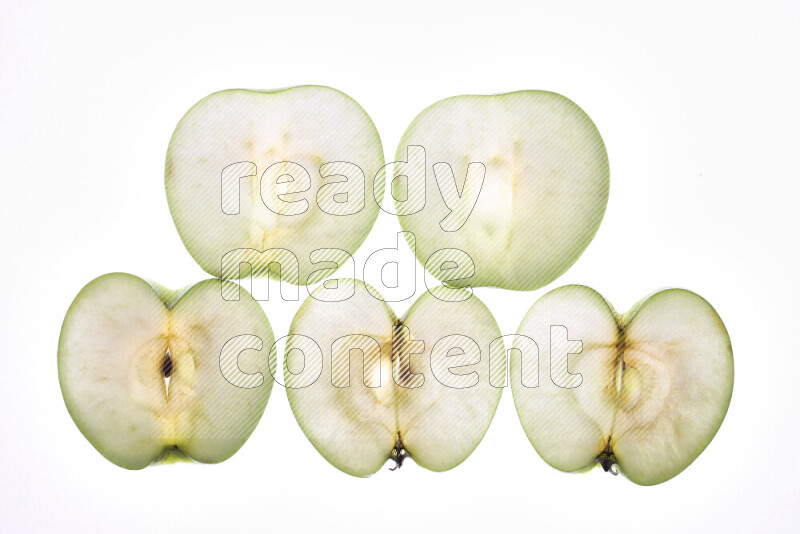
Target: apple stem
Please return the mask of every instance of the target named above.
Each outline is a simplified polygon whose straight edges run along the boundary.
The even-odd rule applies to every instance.
[[[605,472],[609,472],[615,476],[619,474],[618,463],[617,465],[616,458],[610,444],[611,438],[609,437],[605,447],[596,460],[602,467]]]
[[[391,450],[391,459],[395,462],[395,466],[389,469],[390,471],[394,471],[400,468],[408,454],[404,447],[399,431],[397,435],[395,447]]]

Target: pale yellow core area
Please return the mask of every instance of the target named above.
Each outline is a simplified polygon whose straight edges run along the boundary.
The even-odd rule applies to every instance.
[[[197,402],[194,386],[197,372],[197,362],[191,345],[167,329],[167,332],[150,340],[140,347],[135,356],[129,360],[130,370],[128,374],[131,394],[136,402],[143,406],[150,406],[156,426],[152,433],[162,438],[167,446],[179,446],[180,436],[187,436],[193,426],[193,407]],[[171,369],[169,379],[164,374],[164,361],[168,352],[171,360]]]

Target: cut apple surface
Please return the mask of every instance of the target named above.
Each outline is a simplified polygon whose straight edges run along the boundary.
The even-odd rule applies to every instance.
[[[439,287],[417,299],[404,319],[398,319],[386,304],[374,296],[376,292],[361,282],[349,282],[340,286],[342,298],[337,300],[335,291],[321,287],[304,303],[293,320],[286,348],[285,373],[288,399],[298,423],[314,447],[334,466],[351,475],[370,476],[391,458],[399,465],[409,455],[417,464],[434,471],[449,470],[465,460],[477,446],[487,430],[499,401],[505,376],[505,356],[502,341],[491,343],[501,336],[490,311],[474,296],[459,302],[444,301],[464,298],[465,291]],[[326,301],[318,300],[324,291]]]
[[[468,95],[448,98],[432,105],[415,118],[401,139],[396,158],[406,165],[394,173],[392,188],[402,228],[416,236],[416,255],[430,273],[451,286],[493,286],[515,290],[531,290],[544,286],[558,277],[575,262],[593,238],[604,215],[609,192],[609,167],[605,146],[594,123],[574,102],[560,95],[543,91],[523,91],[491,96]],[[442,249],[456,249],[466,253],[474,265],[462,254],[433,254]]]
[[[520,341],[529,338],[539,344],[538,365],[535,350],[511,350],[510,373],[515,405],[524,430],[542,459],[562,471],[579,471],[598,465],[615,473],[618,469],[636,484],[655,485],[678,475],[701,454],[718,430],[729,406],[733,384],[733,359],[730,340],[721,319],[709,303],[689,290],[671,289],[654,293],[621,317],[596,291],[584,286],[564,286],[545,295],[531,308],[519,327],[516,349],[521,347]]]
[[[341,265],[366,238],[380,210],[373,194],[382,199],[384,154],[378,133],[367,113],[353,100],[337,90],[319,86],[302,86],[272,91],[228,90],[209,95],[190,109],[177,125],[168,148],[165,177],[167,197],[173,219],[186,248],[203,269],[214,276],[229,279],[240,278],[239,263],[249,263],[255,276],[277,276],[293,283],[306,284],[322,280],[330,271],[316,269],[309,256],[314,249],[328,249],[324,259]],[[273,261],[281,265],[279,271],[268,267]],[[298,259],[293,267],[290,253]]]
[[[220,280],[207,280],[182,291],[170,291],[128,274],[115,273],[102,276],[86,285],[76,297],[65,318],[59,342],[58,357],[59,378],[65,403],[79,430],[102,455],[115,464],[130,469],[140,469],[153,463],[190,459],[206,463],[221,462],[235,453],[246,441],[262,415],[271,391],[272,381],[268,366],[268,354],[274,342],[270,325],[259,304],[243,291],[239,301],[224,301],[220,295]]]

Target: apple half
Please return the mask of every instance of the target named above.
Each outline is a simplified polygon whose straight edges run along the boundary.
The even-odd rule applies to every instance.
[[[224,301],[220,295],[220,280],[209,280],[180,291],[170,291],[126,273],[111,273],[93,280],[80,291],[67,312],[61,332],[58,351],[58,371],[62,393],[68,410],[79,430],[106,459],[126,469],[140,469],[149,465],[190,459],[205,463],[218,463],[230,457],[246,442],[264,412],[273,383],[268,366],[268,354],[274,343],[271,327],[258,302],[243,294],[239,301]]]
[[[336,89],[319,86],[301,86],[277,90],[226,90],[211,94],[194,105],[179,122],[170,140],[166,160],[165,183],[168,203],[176,227],[189,253],[208,274],[227,279],[239,279],[239,263],[248,263],[253,276],[268,276],[303,285],[325,279],[330,270],[315,268],[310,256],[316,249],[329,249],[313,259],[340,265],[352,255],[367,236],[380,210],[374,195],[382,199],[384,155],[379,135],[368,114],[352,99]],[[275,261],[281,266],[279,272],[268,266]],[[291,254],[298,260],[294,266]]]
[[[488,428],[501,396],[506,360],[502,342],[497,324],[486,306],[473,296],[457,302],[447,301],[469,297],[465,291],[437,287],[417,299],[404,318],[399,320],[374,289],[359,281],[339,280],[342,298],[330,300],[337,292],[321,286],[304,302],[291,324],[284,365],[288,399],[295,417],[305,435],[326,460],[345,473],[363,477],[371,475],[392,458],[398,467],[409,456],[420,466],[435,471],[447,471],[464,461],[478,445]]]
[[[609,194],[609,164],[603,140],[589,116],[571,100],[553,92],[527,90],[497,95],[467,95],[448,98],[431,105],[415,118],[400,141],[396,157],[404,165],[393,173],[392,187],[401,226],[416,237],[415,254],[430,273],[452,287],[491,286],[514,290],[533,290],[554,281],[575,262],[594,237],[603,218]]]
[[[699,295],[683,289],[665,289],[646,298],[624,315],[618,315],[602,296],[586,286],[570,285],[549,292],[535,303],[520,325],[510,363],[512,391],[519,419],[534,448],[547,463],[561,471],[576,472],[598,465],[615,474],[619,471],[639,485],[657,485],[679,474],[697,458],[714,437],[727,412],[733,389],[733,356],[728,332],[713,307]],[[538,364],[535,350],[528,339],[539,345]]]

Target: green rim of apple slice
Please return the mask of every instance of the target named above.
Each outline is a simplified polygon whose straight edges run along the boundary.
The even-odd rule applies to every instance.
[[[602,296],[588,287],[572,285],[553,290],[537,301],[522,321],[518,334],[539,342],[538,368],[534,351],[512,351],[510,366],[512,391],[519,419],[534,448],[548,464],[563,471],[582,471],[597,465],[612,473],[619,471],[639,485],[657,485],[679,474],[697,458],[715,436],[729,407],[733,384],[733,356],[728,332],[713,307],[701,297],[684,289],[666,289],[649,296],[624,315],[618,315]],[[566,328],[566,335],[554,337],[552,328]]]
[[[61,331],[58,353],[59,380],[67,409],[84,437],[108,460],[126,469],[141,469],[153,463],[193,460],[213,464],[228,459],[245,443],[263,414],[272,388],[268,354],[274,343],[271,327],[260,305],[242,290],[239,301],[222,300],[219,280],[208,280],[181,291],[171,291],[126,273],[111,273],[93,280],[80,291],[67,312]]]

